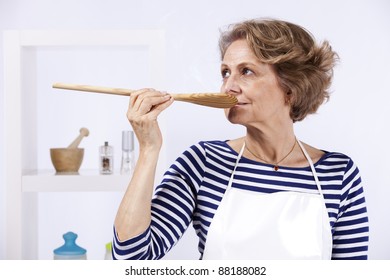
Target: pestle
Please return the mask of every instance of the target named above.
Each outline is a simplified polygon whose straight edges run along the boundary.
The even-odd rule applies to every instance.
[[[87,137],[89,134],[89,130],[86,128],[82,128],[81,127],[80,132],[79,136],[66,148],[69,149],[74,149],[78,148],[78,146],[83,138],[83,137]]]

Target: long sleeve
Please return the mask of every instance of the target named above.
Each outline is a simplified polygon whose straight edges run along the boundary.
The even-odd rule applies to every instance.
[[[165,174],[161,183],[156,187],[152,202],[152,218],[151,223],[147,230],[141,234],[130,239],[122,241],[118,240],[116,232],[114,227],[113,254],[114,259],[160,259],[174,246],[184,233],[193,219],[193,214],[196,203],[196,195],[203,178],[205,158],[205,153],[201,144],[193,146],[182,154],[174,163]]]
[[[369,228],[367,211],[365,198],[359,170],[354,163],[350,160],[346,167],[346,170],[344,175],[340,205],[337,220],[334,226],[333,241],[333,250],[332,259],[368,259],[368,254]]]

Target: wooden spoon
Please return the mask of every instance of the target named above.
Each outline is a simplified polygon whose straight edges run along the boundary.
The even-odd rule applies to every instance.
[[[235,96],[229,94],[219,93],[193,93],[189,94],[171,94],[175,101],[179,101],[188,102],[200,105],[212,107],[217,108],[230,108],[237,104],[237,100]],[[110,94],[126,96],[130,96],[134,90],[125,89],[117,88],[113,88],[96,86],[82,85],[59,83],[53,84],[53,88],[72,90],[91,92]]]

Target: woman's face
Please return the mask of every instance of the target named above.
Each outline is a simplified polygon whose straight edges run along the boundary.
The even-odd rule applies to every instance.
[[[245,126],[249,126],[261,123],[275,124],[281,121],[291,120],[289,113],[290,109],[286,99],[286,95],[280,86],[273,66],[261,62],[252,51],[245,39],[235,41],[229,46],[223,58],[221,65],[221,72],[223,80],[220,92],[232,94],[238,98],[238,104],[231,108],[225,109],[225,113],[229,121],[236,124],[241,124]]]

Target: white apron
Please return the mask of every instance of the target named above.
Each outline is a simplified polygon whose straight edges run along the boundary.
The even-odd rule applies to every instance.
[[[297,141],[309,163],[320,194],[313,194],[283,191],[270,194],[264,194],[251,191],[232,188],[232,183],[237,166],[245,148],[245,142],[238,157],[226,191],[210,225],[203,255],[203,259],[248,259],[267,259],[271,260],[306,259],[330,259],[332,250],[332,237],[328,214],[320,184],[312,161],[302,144]]]

